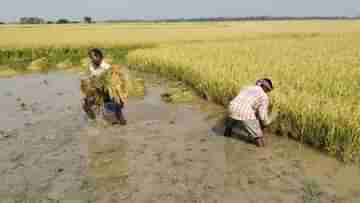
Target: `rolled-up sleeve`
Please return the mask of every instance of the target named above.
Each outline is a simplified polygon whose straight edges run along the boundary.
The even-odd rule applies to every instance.
[[[261,121],[264,126],[265,124],[265,126],[270,124],[271,122],[268,115],[269,100],[268,97],[263,97],[260,99],[259,112],[258,111],[259,115],[259,116]]]

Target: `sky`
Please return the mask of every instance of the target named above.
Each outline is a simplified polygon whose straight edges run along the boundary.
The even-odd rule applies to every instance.
[[[0,9],[0,21],[15,21],[22,17],[37,16],[52,20],[64,17],[75,20],[79,20],[86,16],[90,16],[97,20],[122,19],[147,19],[170,18],[216,17],[270,16],[360,16],[360,0],[175,0],[83,0],[1,0]]]

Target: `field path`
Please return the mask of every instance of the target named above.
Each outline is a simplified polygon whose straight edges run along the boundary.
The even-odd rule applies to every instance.
[[[214,105],[201,101],[195,101],[190,104],[169,104],[162,101],[160,95],[167,90],[167,82],[154,83],[147,81],[147,93],[144,99],[131,99],[126,107],[125,114],[128,120],[128,126],[108,126],[101,123],[88,122],[80,110],[79,99],[79,81],[77,75],[68,73],[52,73],[48,75],[30,75],[0,80],[1,91],[0,96],[0,203],[30,202],[49,203],[53,202],[86,203],[90,202],[109,203],[115,202],[144,203],[173,203],[187,202],[191,203],[274,202],[306,203],[311,202],[341,202],[348,203],[360,201],[360,175],[359,168],[354,166],[345,166],[335,160],[283,137],[268,134],[268,148],[260,149],[242,140],[220,136],[222,130],[216,120],[210,118],[216,111]]]

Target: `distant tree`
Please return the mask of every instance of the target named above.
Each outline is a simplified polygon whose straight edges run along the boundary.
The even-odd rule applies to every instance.
[[[45,20],[41,18],[37,17],[23,17],[21,18],[20,19],[20,23],[23,24],[41,24],[45,23]]]
[[[84,22],[87,23],[91,24],[92,22],[92,18],[88,16],[84,17]]]
[[[47,21],[46,24],[54,24],[54,22],[52,21]]]
[[[0,24],[7,24],[5,22],[1,22],[0,20]]]
[[[71,21],[71,23],[75,24],[79,24],[81,22],[79,21]]]
[[[70,21],[66,19],[62,18],[63,19],[58,19],[56,22],[56,24],[66,24],[70,23]]]

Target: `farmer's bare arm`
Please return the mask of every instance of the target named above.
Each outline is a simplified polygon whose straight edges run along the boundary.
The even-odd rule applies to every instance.
[[[259,108],[258,112],[259,118],[261,122],[260,122],[262,126],[262,128],[264,128],[271,123],[271,122],[268,115],[269,104],[269,100],[266,98],[262,98],[264,99],[261,99]]]

